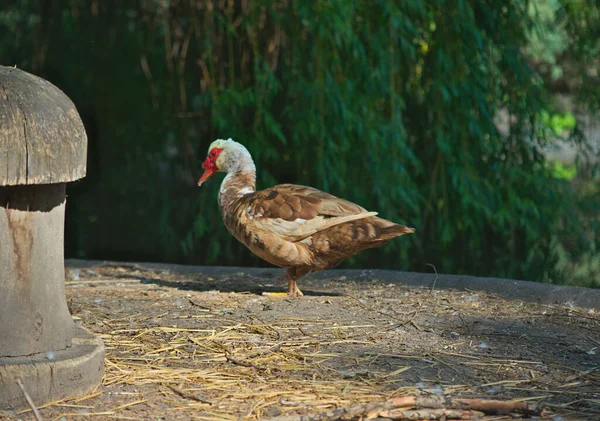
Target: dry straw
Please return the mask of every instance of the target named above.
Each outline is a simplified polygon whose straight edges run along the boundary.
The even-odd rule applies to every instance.
[[[383,336],[401,325],[410,330],[419,313],[461,311],[463,315],[478,315],[479,308],[458,303],[448,306],[442,293],[423,290],[401,297],[408,311],[386,310],[373,304],[365,305],[357,298],[344,298],[344,305],[354,305],[363,312],[371,312],[377,317],[391,319],[391,324],[374,322],[333,325],[329,320],[294,316],[293,312],[275,321],[263,322],[257,313],[246,317],[233,316],[228,307],[253,299],[253,295],[190,291],[141,281],[150,277],[155,281],[167,277],[153,272],[142,275],[139,269],[98,268],[87,278],[69,282],[67,288],[76,316],[103,339],[106,349],[105,377],[100,388],[84,398],[58,401],[39,407],[46,419],[182,419],[212,420],[269,419],[284,421],[384,418],[393,419],[478,418],[488,413],[487,419],[509,419],[498,408],[522,415],[541,414],[542,407],[567,415],[571,412],[600,418],[600,401],[577,393],[579,384],[596,385],[600,391],[600,372],[595,368],[581,370],[564,366],[559,369],[571,372],[562,384],[549,385],[533,373],[543,361],[461,352],[456,349],[439,348],[420,353],[348,352],[368,344],[373,351],[373,340],[366,340],[367,333],[380,332]],[[454,372],[460,381],[445,382],[437,378],[425,378],[420,374],[423,367]],[[466,404],[465,397],[474,397],[484,389],[501,389],[503,394],[498,400],[473,399]],[[568,396],[572,392],[573,400],[559,404],[546,403],[554,396]],[[420,377],[420,384],[407,384],[403,380],[408,375]],[[180,310],[167,309],[175,299],[181,301]],[[397,361],[392,368],[378,363],[390,359]],[[460,375],[467,368],[478,375],[467,377]],[[516,378],[502,379],[504,373],[513,373]],[[534,308],[529,317],[551,317],[537,314]],[[587,322],[600,326],[596,316]],[[167,281],[174,282],[174,274]]]

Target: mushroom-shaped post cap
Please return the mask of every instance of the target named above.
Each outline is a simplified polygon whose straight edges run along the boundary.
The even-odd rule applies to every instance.
[[[0,186],[46,184],[70,182],[84,177],[86,172],[87,138],[83,124],[73,103],[62,91],[47,81],[17,68],[0,66]]]

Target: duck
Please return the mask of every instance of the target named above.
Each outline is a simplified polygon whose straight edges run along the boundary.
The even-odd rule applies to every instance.
[[[232,235],[253,253],[270,264],[285,269],[284,279],[288,279],[288,289],[285,295],[292,298],[300,297],[304,293],[297,287],[297,282],[311,273],[336,267],[347,258],[363,250],[381,246],[397,237],[414,233],[414,229],[379,217],[377,212],[369,211],[356,204],[315,188],[293,184],[281,184],[262,190],[256,190],[256,167],[251,155],[246,147],[231,139],[216,139],[210,144],[206,158],[202,164],[203,174],[197,183],[200,187],[210,178],[220,172],[225,173],[218,195],[218,204],[225,227]]]

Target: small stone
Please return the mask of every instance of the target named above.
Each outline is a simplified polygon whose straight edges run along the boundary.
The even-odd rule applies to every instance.
[[[269,417],[277,417],[281,415],[282,413],[281,409],[277,407],[273,406],[272,407],[266,408],[264,411],[265,415]]]
[[[72,269],[68,271],[68,273],[67,278],[71,281],[78,281],[80,278],[80,269]]]

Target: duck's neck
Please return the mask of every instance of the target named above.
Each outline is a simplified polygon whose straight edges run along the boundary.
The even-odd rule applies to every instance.
[[[256,191],[256,174],[253,164],[251,168],[245,168],[239,171],[231,172],[226,175],[221,185],[218,198],[221,211],[224,212],[231,207],[231,205],[241,197]]]

